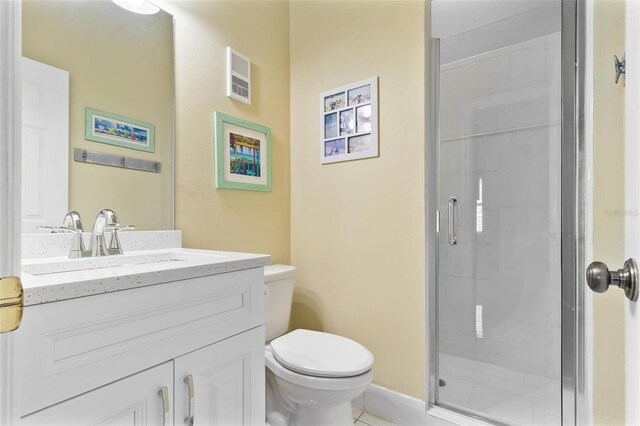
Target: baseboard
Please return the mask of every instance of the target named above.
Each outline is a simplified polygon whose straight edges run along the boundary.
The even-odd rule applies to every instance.
[[[486,425],[488,424],[439,407],[428,407],[424,401],[383,387],[375,384],[370,384],[362,395],[354,399],[352,403],[354,408],[364,410],[370,414],[398,425],[432,426],[457,425]]]

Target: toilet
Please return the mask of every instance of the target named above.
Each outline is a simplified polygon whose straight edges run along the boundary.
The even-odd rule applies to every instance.
[[[372,381],[373,355],[365,347],[354,341],[344,337],[322,332],[300,329],[287,333],[291,308],[295,267],[287,265],[271,265],[264,268],[267,300],[265,360],[266,366],[266,423],[271,426],[295,425],[300,426],[339,426],[353,425],[351,400],[361,394]]]

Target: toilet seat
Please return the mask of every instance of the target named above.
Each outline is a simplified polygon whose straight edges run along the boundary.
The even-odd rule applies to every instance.
[[[373,364],[373,355],[363,346],[356,342],[344,337],[326,333],[302,329],[298,329],[279,337],[271,342],[271,351],[276,361],[288,369],[303,375],[326,378],[343,378],[361,375],[371,369]]]
[[[326,391],[343,391],[349,389],[355,389],[367,386],[372,381],[373,375],[372,369],[358,376],[338,378],[319,377],[302,374],[291,370],[285,367],[277,361],[273,355],[271,345],[267,345],[265,349],[265,366],[278,378],[295,385],[311,389]]]

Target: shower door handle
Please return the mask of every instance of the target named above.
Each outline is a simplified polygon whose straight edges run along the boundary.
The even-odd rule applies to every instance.
[[[450,197],[448,203],[448,241],[451,246],[455,246],[457,243],[457,199],[454,197]]]
[[[638,287],[638,267],[636,261],[630,257],[625,263],[623,269],[615,271],[610,271],[605,263],[596,261],[591,263],[588,267],[586,273],[587,283],[591,290],[597,293],[603,293],[613,284],[624,290],[626,297],[632,301],[637,301],[639,292]]]

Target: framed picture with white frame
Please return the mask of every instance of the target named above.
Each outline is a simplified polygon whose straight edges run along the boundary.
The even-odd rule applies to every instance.
[[[325,164],[374,157],[378,157],[378,77],[373,77],[368,79],[323,92],[320,97],[321,105],[321,163]]]

